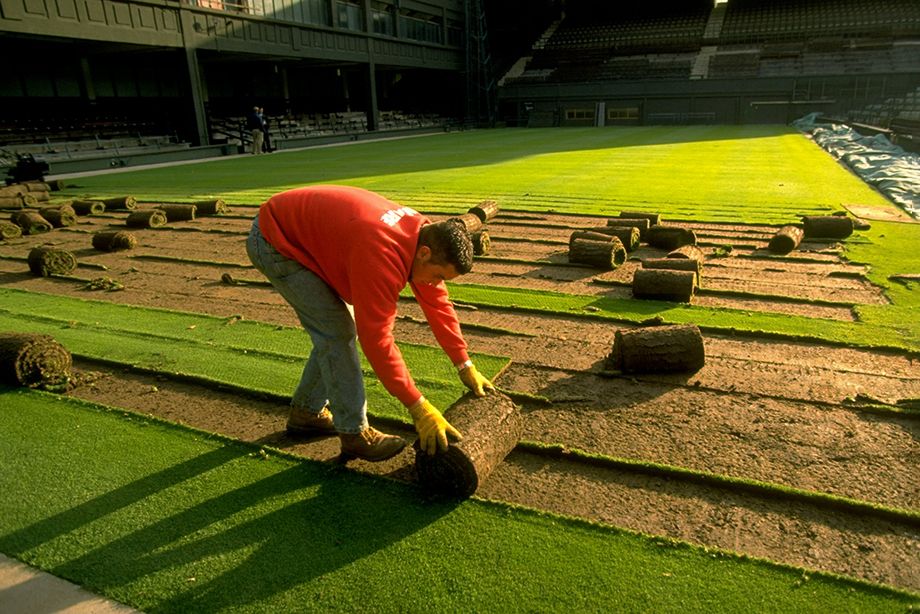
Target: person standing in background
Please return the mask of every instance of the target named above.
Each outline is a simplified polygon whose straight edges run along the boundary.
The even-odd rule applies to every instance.
[[[249,130],[252,138],[252,154],[257,155],[262,153],[265,126],[260,107],[255,106],[247,117],[247,130]]]

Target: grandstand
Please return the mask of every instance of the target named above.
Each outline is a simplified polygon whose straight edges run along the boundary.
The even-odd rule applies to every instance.
[[[189,156],[237,153],[249,145],[240,120],[251,106],[263,106],[270,121],[270,139],[275,147],[285,148],[400,131],[432,131],[474,125],[543,126],[786,123],[812,112],[910,135],[916,132],[915,90],[920,84],[920,4],[910,0],[773,1],[761,0],[701,0],[629,5],[601,3],[595,0],[490,2],[447,0],[424,2],[317,0],[301,2],[186,0],[154,6],[135,0],[100,0],[89,7],[44,11],[24,2],[11,2],[0,17],[0,51],[21,60],[8,66],[0,83],[7,113],[0,127],[0,144],[7,161],[28,152],[60,165],[82,159],[113,166],[152,152]]]
[[[881,3],[864,0],[775,2],[760,0],[730,0],[726,3],[698,2],[677,3],[664,12],[657,6],[619,6],[600,9],[592,2],[573,2],[502,78],[499,94],[501,116],[509,125],[536,126],[652,124],[657,123],[785,123],[814,110],[847,120],[850,110],[896,104],[920,84],[920,4],[906,0]],[[889,108],[876,119],[887,129],[891,121],[912,109]]]

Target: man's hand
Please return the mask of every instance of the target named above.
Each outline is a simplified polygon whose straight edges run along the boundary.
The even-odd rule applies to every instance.
[[[475,365],[471,365],[459,371],[459,376],[462,382],[479,397],[485,396],[486,390],[495,391],[494,385],[488,379],[481,375]]]
[[[462,436],[454,427],[450,425],[442,415],[424,396],[408,409],[414,421],[419,437],[420,448],[430,456],[438,451],[445,451],[448,447],[447,434],[451,435],[455,440],[461,440]]]

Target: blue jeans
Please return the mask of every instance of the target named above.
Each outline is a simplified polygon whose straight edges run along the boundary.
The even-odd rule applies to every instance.
[[[353,316],[347,305],[322,279],[299,263],[282,255],[263,238],[256,216],[246,243],[248,256],[256,268],[268,278],[274,287],[293,308],[313,341],[313,348],[292,399],[292,407],[318,413],[328,404],[337,431],[341,433],[359,433],[368,426],[366,395],[356,343],[356,330]]]

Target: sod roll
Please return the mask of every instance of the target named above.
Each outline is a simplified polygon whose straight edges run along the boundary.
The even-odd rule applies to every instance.
[[[17,238],[22,236],[22,229],[17,225],[11,222],[5,221],[0,221],[0,237],[4,240]]]
[[[33,198],[36,203],[50,201],[50,192],[37,191],[33,192],[31,191],[23,195],[24,200],[28,201],[29,198]]]
[[[66,187],[66,183],[62,180],[52,180],[47,182],[51,192],[52,191],[61,191]]]
[[[668,250],[671,251],[686,245],[696,245],[696,236],[693,230],[687,228],[676,226],[653,225],[649,229],[646,236],[647,241],[650,246]]]
[[[49,207],[43,207],[40,211],[41,216],[49,222],[53,227],[57,228],[73,226],[77,223],[77,215],[75,211],[68,203],[64,205]]]
[[[704,261],[704,254],[701,248],[695,245],[689,244],[678,248],[668,253],[667,258],[696,260],[700,262]]]
[[[641,218],[624,218],[620,219],[612,218],[606,220],[606,225],[612,227],[636,227],[639,231],[640,237],[640,241],[644,241],[648,230],[651,224],[649,219]]]
[[[106,209],[106,205],[103,201],[93,200],[73,200],[70,204],[77,215],[96,215],[104,213]]]
[[[197,210],[197,206],[192,204],[158,204],[156,208],[164,212],[168,222],[185,221],[191,221],[196,218]]]
[[[612,242],[613,235],[611,234],[596,232],[592,230],[576,230],[571,233],[569,240],[569,245],[570,247],[575,240],[580,239],[590,240],[604,242]]]
[[[106,199],[101,199],[107,210],[134,210],[137,206],[137,202],[135,197],[130,195],[125,196],[114,197]]]
[[[570,263],[584,264],[596,268],[607,270],[613,270],[626,261],[627,256],[626,251],[619,239],[611,236],[612,241],[596,241],[584,239],[574,239],[570,244],[568,257]]]
[[[37,211],[20,211],[15,213],[11,217],[11,221],[22,229],[22,233],[28,235],[50,232],[53,228],[50,222],[46,220]]]
[[[116,251],[132,249],[137,246],[137,239],[132,233],[125,231],[101,231],[94,234],[92,238],[92,244],[95,249],[103,251]]]
[[[19,195],[0,195],[0,209],[22,209],[25,205],[24,199]]]
[[[642,260],[642,268],[649,269],[661,269],[672,270],[691,271],[695,273],[697,277],[695,282],[699,283],[699,279],[702,271],[702,264],[699,260],[676,258],[656,258],[654,259],[646,259]]]
[[[71,253],[67,251],[48,246],[41,246],[31,249],[28,255],[28,262],[30,270],[34,276],[67,275],[73,272],[77,265],[76,257]]]
[[[690,302],[696,288],[697,274],[692,271],[642,268],[635,271],[633,279],[632,291],[635,298],[673,301],[680,302]]]
[[[155,228],[164,226],[167,222],[167,217],[165,212],[159,209],[144,209],[142,210],[134,210],[126,217],[126,225],[133,228]]]
[[[197,208],[196,213],[199,215],[215,215],[227,213],[229,210],[224,200],[220,199],[216,199],[212,200],[200,201],[193,204]]]
[[[798,226],[792,225],[788,225],[781,228],[771,239],[768,245],[768,250],[774,253],[781,254],[788,254],[797,248],[804,236],[804,230]]]
[[[483,228],[483,222],[477,215],[470,213],[469,213],[449,218],[449,221],[460,223],[466,228],[467,232],[471,234],[480,230]]]
[[[489,253],[491,244],[490,238],[486,230],[481,230],[471,234],[471,240],[473,245],[474,255],[485,255]]]
[[[416,440],[416,467],[420,485],[430,492],[453,497],[470,497],[517,444],[523,433],[523,418],[511,399],[500,393],[494,392],[482,397],[476,397],[471,394],[463,397],[445,412],[445,418],[464,436],[460,442],[451,442],[446,451],[431,455],[421,451]]]
[[[624,211],[619,212],[619,218],[628,219],[643,219],[648,220],[650,226],[661,224],[661,215],[657,213],[636,212]]]
[[[804,216],[803,219],[804,238],[818,238],[841,239],[849,237],[853,231],[853,222],[852,218],[844,216]]]
[[[17,184],[5,185],[0,185],[0,196],[18,196],[24,194],[28,192],[27,188],[21,184],[15,183]]]
[[[641,234],[638,228],[630,226],[603,226],[589,229],[590,231],[617,237],[621,242],[626,250],[629,252],[633,251],[639,247]]]
[[[493,200],[484,200],[477,205],[469,209],[468,212],[475,215],[484,223],[485,223],[492,219],[498,214],[499,208],[498,203]]]
[[[37,181],[30,181],[28,182],[24,182],[21,184],[27,191],[32,192],[50,192],[52,188],[48,183]]]
[[[705,363],[705,351],[702,337],[699,328],[692,324],[682,325],[649,326],[632,329],[621,329],[616,332],[612,350],[607,359],[607,366],[612,369],[625,372],[648,373],[694,372],[703,367]]]
[[[49,335],[12,332],[0,332],[0,380],[9,385],[33,387],[48,387],[63,385],[69,380],[72,363],[72,357],[69,351]]]

